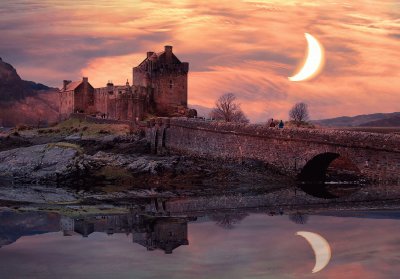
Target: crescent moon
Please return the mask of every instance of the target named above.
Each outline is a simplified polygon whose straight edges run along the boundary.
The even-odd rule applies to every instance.
[[[305,32],[305,37],[307,41],[308,45],[308,50],[306,59],[304,64],[300,70],[294,75],[288,78],[291,81],[301,81],[308,80],[312,78],[317,75],[322,68],[324,60],[324,51],[323,47],[316,38],[309,34]]]
[[[311,273],[315,273],[320,271],[325,268],[328,264],[331,258],[331,249],[329,243],[320,235],[315,233],[303,231],[300,231],[295,234],[301,236],[307,240],[314,252],[316,260],[315,265]]]

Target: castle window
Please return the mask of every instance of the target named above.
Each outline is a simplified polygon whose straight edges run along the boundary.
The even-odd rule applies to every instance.
[[[169,88],[172,89],[173,85],[173,81],[171,79],[169,83]]]

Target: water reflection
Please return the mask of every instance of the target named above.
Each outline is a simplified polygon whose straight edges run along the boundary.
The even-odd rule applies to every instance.
[[[285,208],[276,214],[271,214],[271,208],[241,209],[201,211],[176,214],[133,210],[125,214],[91,214],[76,216],[42,212],[19,212],[10,210],[0,211],[0,278],[161,278],[308,278],[312,270],[320,270],[317,278],[395,278],[400,269],[395,263],[399,262],[398,251],[400,242],[397,236],[400,228],[400,211],[335,211],[325,212]],[[332,250],[332,258],[326,268],[327,258],[316,242],[308,243],[295,235],[299,230],[319,235],[328,240]],[[315,259],[311,243],[316,247],[319,258]],[[166,201],[164,209],[169,208]]]
[[[350,196],[360,190],[364,185],[360,182],[355,181],[353,182],[349,182],[327,183],[323,181],[321,182],[302,182],[298,185],[303,191],[310,195],[314,197],[326,199],[333,199]]]
[[[62,231],[64,236],[71,236],[75,234],[79,234],[83,237],[87,237],[94,232],[101,232],[110,235],[117,233],[125,234],[132,237],[132,242],[146,247],[148,251],[152,251],[158,249],[163,251],[167,254],[171,254],[173,250],[182,245],[188,245],[187,224],[190,221],[195,221],[197,217],[170,217],[162,216],[160,217],[148,215],[131,213],[131,214],[104,216],[92,216],[84,218],[75,219],[70,217],[62,216],[60,222],[61,226],[60,230]]]
[[[225,229],[233,229],[235,225],[240,223],[243,219],[247,217],[249,215],[246,213],[241,212],[233,213],[228,213],[220,212],[222,213],[217,213],[213,214],[210,216],[211,220],[215,221],[218,225]]]
[[[293,222],[297,224],[306,224],[308,220],[308,215],[305,214],[300,212],[296,212],[289,215],[289,219]]]
[[[325,238],[324,238],[320,235],[316,233],[304,231],[300,231],[296,233],[296,235],[301,236],[309,243],[315,255],[315,265],[312,271],[312,273],[320,272],[322,270],[327,266],[331,258],[331,249],[329,244]]]

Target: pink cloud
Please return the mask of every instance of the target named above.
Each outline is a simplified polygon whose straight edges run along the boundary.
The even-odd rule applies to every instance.
[[[120,82],[131,76],[131,68],[141,61],[148,50],[161,51],[164,44],[172,44],[177,55],[184,61],[190,62],[189,91],[189,103],[211,107],[218,96],[227,92],[235,92],[252,121],[262,121],[271,116],[287,120],[287,112],[296,101],[308,102],[312,119],[377,112],[388,112],[398,110],[400,67],[397,62],[400,52],[398,46],[400,30],[400,21],[393,12],[398,6],[395,1],[380,1],[349,3],[326,3],[311,1],[253,1],[240,2],[223,1],[213,1],[201,4],[195,1],[172,1],[167,3],[159,1],[124,1],[112,2],[104,1],[72,3],[67,1],[47,2],[28,1],[22,10],[19,5],[9,1],[3,5],[4,16],[0,18],[0,30],[6,43],[0,46],[0,54],[18,67],[25,78],[46,81],[53,86],[59,86],[61,74],[68,80],[84,74],[98,86],[110,79]],[[318,78],[305,83],[294,83],[287,80],[302,60],[306,49],[305,32],[315,35],[325,47],[327,60],[326,66]],[[42,73],[48,73],[45,77],[39,78],[35,66]]]

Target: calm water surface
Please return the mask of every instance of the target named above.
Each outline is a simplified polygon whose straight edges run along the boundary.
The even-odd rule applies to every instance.
[[[74,219],[56,214],[28,212],[22,214],[4,210],[0,216],[0,278],[230,278],[398,278],[400,257],[400,211],[348,212],[340,216],[336,213],[327,213],[323,215],[279,215],[236,213],[214,213],[210,215],[185,217],[153,217],[131,214],[107,216],[94,216]],[[295,235],[299,230],[316,233],[328,241],[333,255],[327,266],[317,273],[312,273],[315,262],[315,256],[311,245],[303,237]]]

